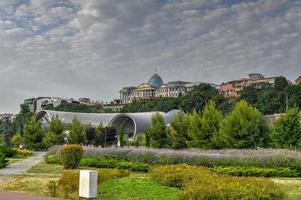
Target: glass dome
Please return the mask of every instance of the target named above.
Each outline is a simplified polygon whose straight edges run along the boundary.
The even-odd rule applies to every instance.
[[[150,78],[148,83],[156,87],[157,88],[161,86],[162,84],[163,86],[163,82],[162,79],[159,75],[155,73],[151,78]]]

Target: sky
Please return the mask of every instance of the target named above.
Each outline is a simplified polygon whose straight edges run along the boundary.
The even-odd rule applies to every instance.
[[[124,86],[136,86],[143,82],[147,82],[150,76],[157,70],[164,82],[175,80],[199,81],[219,84],[226,81],[245,77],[252,72],[261,73],[267,76],[274,76],[283,75],[293,82],[301,73],[301,0],[139,0],[0,0],[0,113],[7,112],[18,112],[19,106],[26,98],[43,96],[66,97],[89,97],[93,99],[107,101],[119,97],[119,90]]]

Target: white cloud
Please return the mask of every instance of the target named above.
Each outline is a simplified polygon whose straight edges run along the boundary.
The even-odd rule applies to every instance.
[[[26,97],[46,95],[51,96],[71,96],[75,97],[86,96],[94,98],[108,100],[118,96],[119,87],[145,82],[157,66],[164,80],[180,79],[184,80],[205,81],[219,83],[230,79],[244,76],[250,72],[260,72],[269,75],[277,75],[282,74],[293,80],[301,70],[301,33],[301,6],[289,0],[262,0],[225,4],[220,0],[211,1],[201,0],[168,0],[164,1],[136,0],[131,1],[113,0],[109,1],[103,0],[25,0],[19,1],[8,0],[0,3],[0,75],[5,78],[0,79],[0,95],[5,96],[0,111],[16,111],[20,102]]]

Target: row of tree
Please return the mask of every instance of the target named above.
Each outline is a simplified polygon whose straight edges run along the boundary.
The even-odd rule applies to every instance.
[[[292,85],[283,77],[277,77],[273,85],[269,84],[260,87],[248,86],[242,90],[240,97],[224,98],[217,89],[208,84],[202,84],[196,87],[190,92],[177,98],[158,98],[151,102],[134,102],[125,106],[122,112],[132,112],[161,111],[166,112],[175,109],[180,109],[187,113],[190,113],[195,110],[201,114],[207,101],[210,99],[214,101],[217,107],[223,114],[227,114],[232,110],[235,103],[241,100],[245,100],[250,104],[258,109],[263,115],[278,113],[283,113],[290,108],[296,108],[301,109],[301,85]]]
[[[233,148],[237,149],[246,148],[268,147],[287,148],[301,148],[301,131],[300,116],[297,109],[289,109],[285,115],[278,120],[270,130],[261,113],[255,108],[243,100],[236,103],[232,111],[224,117],[221,112],[217,109],[215,103],[210,100],[205,106],[202,115],[195,111],[189,114],[180,113],[171,123],[167,128],[161,115],[157,114],[152,118],[152,123],[147,129],[146,134],[150,139],[149,146],[157,148],[166,148],[171,147],[176,149],[189,148],[215,149],[228,148]]]

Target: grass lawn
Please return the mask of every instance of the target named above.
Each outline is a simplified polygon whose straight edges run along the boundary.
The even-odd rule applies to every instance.
[[[18,162],[24,160],[24,158],[8,158],[8,164],[10,164]]]
[[[99,190],[99,198],[97,199],[104,200],[175,200],[180,190],[179,189],[163,186],[150,180],[149,179],[146,174],[136,174],[128,177],[117,179],[110,180],[100,185]]]
[[[40,163],[34,166],[28,170],[27,169],[27,173],[38,173],[55,174],[62,174],[64,170],[64,169],[62,165],[54,164],[48,164],[43,161],[43,162]]]
[[[10,178],[0,184],[0,190],[9,191],[13,191],[22,192],[30,194],[34,194],[43,196],[47,196],[48,194],[47,189],[47,185],[50,180],[58,180],[58,178],[45,177],[39,176],[41,177],[35,177],[26,176],[22,177],[16,177]]]
[[[288,196],[288,200],[300,200],[301,198],[301,179],[295,178],[294,179],[288,178],[283,178],[279,179],[271,179],[276,182],[279,187],[285,191]]]

